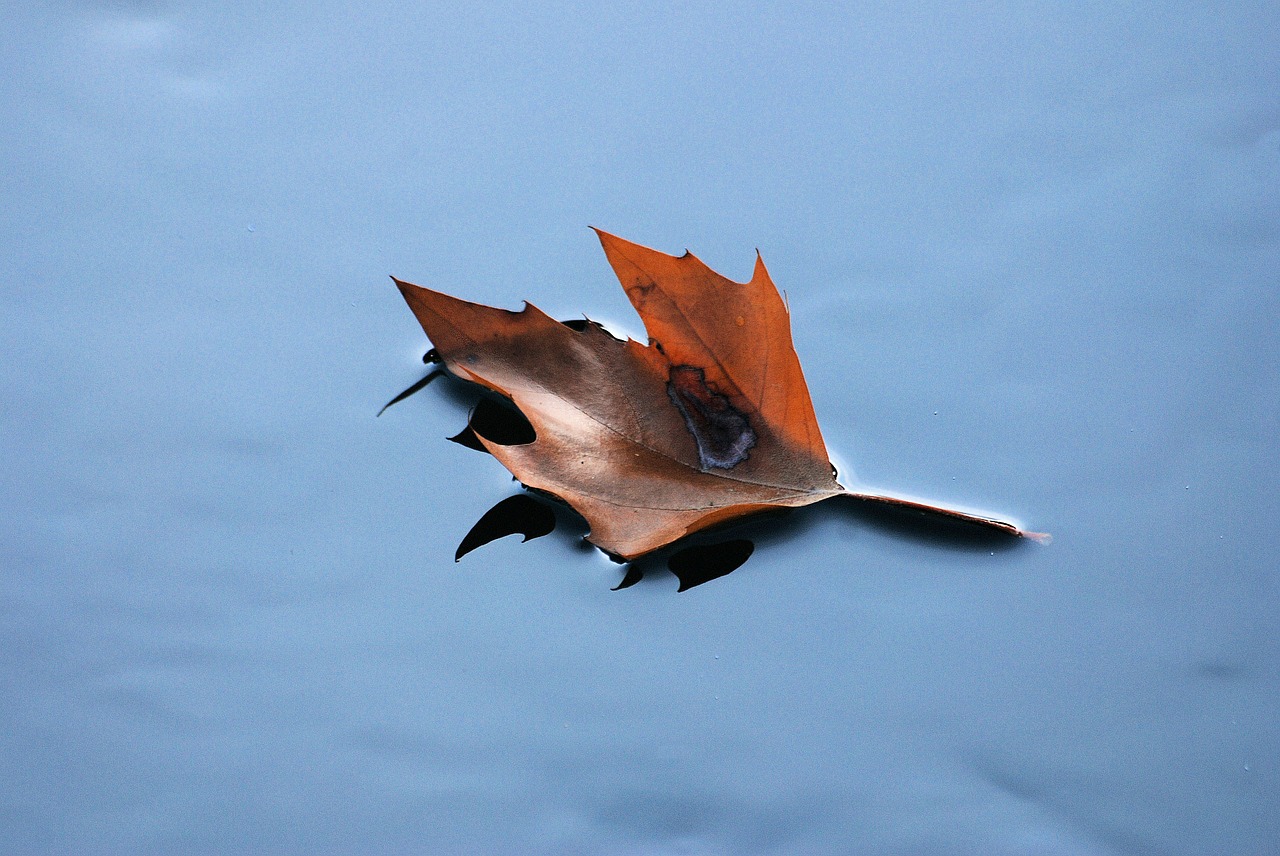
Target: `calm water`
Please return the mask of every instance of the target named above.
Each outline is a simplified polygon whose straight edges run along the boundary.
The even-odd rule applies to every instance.
[[[221,4],[76,2],[0,12],[5,183],[0,434],[0,850],[16,853],[604,853],[1179,854],[1268,852],[1280,838],[1280,628],[1276,560],[1280,207],[1280,14],[1265,4],[1116,12],[1110,6],[868,9],[837,17],[821,6],[500,7],[464,10],[312,4],[228,12]],[[682,593],[666,571],[613,593],[624,572],[565,529],[526,544],[509,537],[452,561],[475,519],[516,488],[496,461],[444,440],[464,426],[467,402],[440,383],[374,418],[386,400],[421,376],[425,340],[387,274],[503,307],[528,299],[557,317],[589,316],[636,335],[641,330],[587,224],[674,253],[687,247],[729,277],[747,278],[757,246],[790,304],[796,341],[827,441],[845,479],[1015,516],[1055,542],[990,550],[922,536],[828,507],[752,531],[756,553],[738,572]]]

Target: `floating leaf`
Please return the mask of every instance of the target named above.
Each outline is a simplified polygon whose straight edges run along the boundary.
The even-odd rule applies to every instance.
[[[559,323],[529,303],[519,313],[476,304],[402,281],[395,280],[447,370],[509,398],[527,419],[535,436],[515,445],[496,442],[477,429],[474,438],[525,485],[561,498],[588,520],[590,541],[614,556],[628,560],[656,550],[694,532],[767,509],[803,506],[841,495],[947,517],[1015,535],[1033,535],[998,519],[879,493],[847,490],[836,481],[792,341],[787,309],[758,255],[751,280],[740,284],[722,277],[689,253],[677,258],[597,231],[609,261],[645,325],[650,341],[618,340],[593,321]]]

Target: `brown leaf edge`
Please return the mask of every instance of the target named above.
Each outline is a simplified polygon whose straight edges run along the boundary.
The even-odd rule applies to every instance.
[[[982,513],[935,505],[922,500],[897,496],[890,494],[846,489],[844,496],[854,499],[907,511],[916,511],[966,524],[976,525],[1046,545],[1052,541],[1052,534],[1026,530],[1013,523]]]

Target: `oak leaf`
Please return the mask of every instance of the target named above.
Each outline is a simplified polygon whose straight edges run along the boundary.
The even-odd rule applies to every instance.
[[[536,435],[532,442],[507,446],[477,435],[482,445],[524,485],[559,497],[583,516],[590,526],[589,541],[616,557],[631,560],[708,527],[768,509],[804,506],[840,495],[937,514],[1019,535],[1033,534],[996,519],[881,494],[847,490],[836,481],[792,340],[788,311],[758,254],[751,280],[738,284],[718,274],[690,253],[675,257],[596,230],[608,259],[648,332],[649,344],[616,339],[596,323],[565,325],[528,303],[518,312],[480,305],[396,279],[396,283],[447,369],[458,378],[479,384],[511,400],[530,423]]]

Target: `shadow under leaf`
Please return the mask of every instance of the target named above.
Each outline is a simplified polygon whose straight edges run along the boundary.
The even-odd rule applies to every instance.
[[[667,566],[679,581],[678,593],[694,587],[726,575],[740,567],[749,559],[754,550],[754,543],[745,539],[735,539],[729,541],[691,546],[677,551],[668,558]]]
[[[1025,544],[1026,539],[1018,536],[1016,530],[1010,531],[916,508],[899,506],[850,496],[838,498],[836,502],[826,503],[834,508],[838,507],[853,514],[863,521],[880,530],[899,536],[941,547],[975,551],[990,551],[1014,549]]]
[[[754,542],[745,538],[709,539],[705,533],[697,533],[669,547],[626,562],[623,579],[612,589],[618,591],[635,585],[663,567],[676,577],[679,583],[678,591],[682,592],[728,574],[742,566],[754,552]]]
[[[523,535],[522,542],[547,535],[554,530],[556,521],[554,511],[545,503],[535,499],[527,494],[521,493],[506,498],[498,503],[482,516],[466,535],[455,553],[455,563],[474,549],[509,535],[518,534]]]
[[[480,399],[469,415],[467,427],[457,435],[448,439],[468,447],[484,451],[484,446],[478,442],[477,435],[497,445],[523,445],[536,441],[536,433],[532,425],[520,410],[508,400],[486,395]]]
[[[752,556],[756,543],[792,539],[827,516],[854,516],[878,530],[907,539],[948,549],[991,551],[1011,549],[1025,540],[1012,533],[925,510],[916,503],[876,501],[856,496],[846,496],[802,509],[780,509],[707,529],[669,547],[626,563],[624,577],[613,590],[630,588],[664,563],[679,580],[679,593],[734,572]],[[480,438],[497,445],[522,445],[536,441],[536,431],[512,401],[487,391],[474,395],[477,386],[457,378],[440,365],[389,401],[379,413],[420,391],[440,376],[446,374],[445,395],[461,404],[473,404],[466,427],[448,440],[475,450],[488,452]],[[466,535],[455,553],[455,561],[477,548],[509,535],[520,534],[525,542],[554,532],[559,518],[572,519],[577,528],[586,529],[579,515],[556,497],[535,492],[509,496],[487,511]],[[578,332],[599,324],[583,319],[561,322]],[[424,364],[439,363],[439,356],[432,350],[423,357]],[[583,540],[584,548],[597,549]]]
[[[390,407],[402,401],[415,394],[427,386],[435,379],[443,374],[443,371],[439,369],[434,369],[418,381],[394,397],[381,408],[377,415],[379,417]]]

